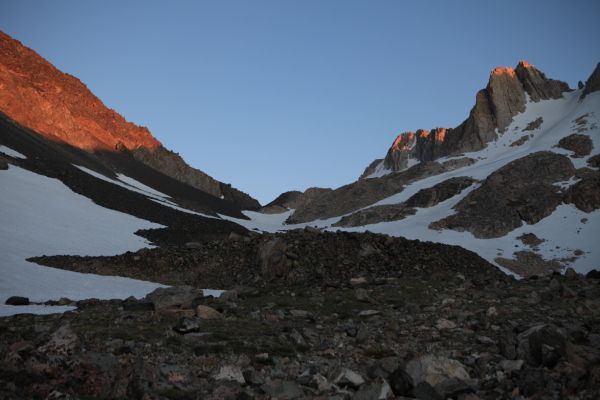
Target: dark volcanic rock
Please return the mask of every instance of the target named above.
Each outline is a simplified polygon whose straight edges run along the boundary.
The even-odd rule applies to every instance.
[[[596,91],[600,90],[600,63],[598,63],[596,67],[586,82],[585,87],[581,96],[582,99],[589,94]]]
[[[8,168],[8,163],[6,159],[1,155],[0,156],[0,170],[7,170]]]
[[[6,305],[20,306],[25,305],[29,305],[30,302],[29,299],[30,298],[18,296],[10,296],[5,302]]]
[[[573,152],[575,153],[575,157],[582,157],[586,156],[590,154],[593,148],[593,143],[591,139],[588,135],[578,134],[572,134],[565,137],[560,140],[557,146]]]
[[[565,196],[565,202],[574,204],[579,209],[588,213],[600,208],[600,171],[595,171],[587,174],[579,181],[569,188]]]
[[[432,229],[444,229],[465,230],[469,231],[479,238],[499,237],[521,226],[524,221],[529,224],[534,224],[551,213],[562,201],[562,195],[559,188],[552,184],[567,180],[575,175],[575,169],[568,157],[550,152],[537,152],[512,162],[499,169],[490,175],[479,188],[469,194],[455,206],[456,214],[430,224]]]

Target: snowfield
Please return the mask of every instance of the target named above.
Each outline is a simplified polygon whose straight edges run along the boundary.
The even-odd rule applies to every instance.
[[[126,278],[84,274],[41,266],[24,260],[33,256],[66,254],[73,255],[114,255],[150,246],[146,240],[133,234],[140,229],[159,228],[163,226],[122,213],[98,206],[89,199],[73,192],[58,180],[45,177],[15,166],[10,165],[8,170],[0,172],[0,186],[3,192],[0,201],[0,226],[0,316],[26,312],[49,313],[64,311],[73,307],[9,306],[4,304],[7,298],[15,295],[29,297],[31,301],[38,302],[65,297],[75,300],[90,298],[108,299],[113,298],[140,297],[163,285]]]
[[[503,237],[492,239],[477,239],[471,233],[448,230],[437,231],[428,228],[430,223],[454,214],[453,206],[479,185],[474,185],[458,195],[430,208],[420,208],[415,215],[402,220],[349,228],[331,227],[343,216],[296,225],[285,225],[285,220],[294,210],[276,216],[251,212],[244,212],[252,221],[229,219],[250,229],[272,232],[314,226],[332,231],[340,230],[361,232],[366,231],[460,246],[475,252],[504,271],[510,273],[496,263],[495,257],[513,258],[516,251],[531,250],[516,237],[530,232],[545,240],[539,247],[537,253],[547,260],[556,259],[582,273],[600,267],[600,247],[597,242],[600,235],[600,209],[588,214],[566,203],[559,206],[554,213],[534,225],[525,224]],[[583,101],[579,100],[581,90],[564,94],[561,99],[527,103],[526,111],[516,116],[507,130],[481,151],[463,154],[478,161],[473,164],[450,172],[420,180],[408,186],[401,192],[384,199],[372,205],[396,204],[404,201],[422,189],[427,188],[453,177],[469,176],[482,181],[493,172],[511,162],[534,152],[548,150],[570,156],[570,151],[555,147],[559,140],[577,130],[575,119],[587,114],[587,130],[581,133],[591,136],[594,146],[591,156],[600,153],[600,93],[596,92],[588,95]],[[523,131],[527,124],[540,117],[544,120],[539,128],[532,131]],[[588,157],[571,159],[576,168],[585,167]],[[510,144],[527,135],[533,136],[521,146],[511,147]],[[371,177],[381,176],[388,173],[381,163]],[[564,187],[575,183],[575,179],[560,184]],[[575,251],[584,253],[573,260],[564,260],[573,258]],[[451,158],[443,158],[438,160],[442,162]]]

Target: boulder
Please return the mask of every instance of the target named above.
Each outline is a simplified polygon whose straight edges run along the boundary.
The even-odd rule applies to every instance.
[[[396,396],[401,396],[412,397],[413,393],[414,385],[412,377],[401,367],[393,371],[388,378],[391,387],[393,391]]]
[[[591,139],[588,135],[580,134],[572,134],[560,139],[557,145],[559,147],[573,152],[575,157],[581,158],[590,154],[593,148],[593,143]]]
[[[563,329],[551,324],[541,324],[532,327],[526,331],[518,335],[517,340],[517,353],[518,357],[524,360],[531,366],[544,366],[552,368],[557,363],[560,358],[565,356],[568,342],[567,334]]]
[[[10,296],[5,302],[6,305],[21,306],[30,304],[29,298],[25,297],[17,296]]]
[[[303,390],[296,383],[292,381],[280,380],[274,380],[260,387],[270,398],[277,399],[287,399],[291,400],[305,396]]]
[[[268,280],[280,277],[283,277],[287,275],[289,271],[289,267],[286,256],[287,244],[281,238],[273,238],[261,242],[258,247],[258,255],[261,272],[261,275]]]
[[[592,269],[594,270],[590,270],[585,276],[586,279],[591,279],[600,280],[600,270],[596,269]]]
[[[353,400],[384,400],[393,399],[394,395],[390,386],[384,379],[379,379],[375,381],[361,387],[356,393],[353,398]]]
[[[600,208],[600,171],[594,171],[587,174],[579,181],[569,188],[565,196],[564,202],[573,204],[580,210],[588,213]]]
[[[199,332],[201,328],[201,320],[198,318],[191,318],[183,317],[172,329],[181,334],[185,334],[195,332]]]
[[[72,355],[80,345],[80,341],[78,335],[74,332],[69,323],[65,323],[56,330],[50,337],[48,342],[39,348],[40,351],[46,353],[52,353],[64,355]]]
[[[345,387],[357,388],[364,384],[365,382],[364,378],[359,374],[347,368],[342,368],[335,376],[333,382],[338,385]]]
[[[457,386],[456,380],[467,384],[470,382],[471,378],[464,365],[457,361],[443,357],[432,355],[424,355],[409,362],[406,367],[406,371],[411,378],[416,388],[422,383],[425,382],[430,385],[435,389],[439,388],[444,393],[439,393],[445,397],[447,388],[451,382],[455,386]]]
[[[171,309],[191,309],[195,300],[203,297],[203,293],[202,290],[189,286],[171,286],[173,287],[158,288],[146,296],[144,300],[152,302],[156,311],[167,311]]]
[[[234,381],[242,385],[246,383],[244,376],[241,370],[238,366],[232,365],[225,365],[220,368],[218,373],[213,378],[218,381],[220,380],[227,381]]]
[[[596,168],[600,168],[600,154],[595,154],[597,155],[591,156],[592,157],[588,158],[587,163],[590,167]]]
[[[225,317],[220,312],[211,307],[203,305],[198,305],[196,308],[196,314],[199,318],[207,320],[213,320],[222,319]]]

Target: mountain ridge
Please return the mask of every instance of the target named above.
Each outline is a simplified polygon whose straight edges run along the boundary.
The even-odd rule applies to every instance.
[[[137,160],[154,169],[212,195],[240,204],[243,208],[256,209],[261,205],[249,195],[211,177],[205,173],[188,165],[179,155],[165,148],[151,133],[147,128],[127,121],[114,110],[109,108],[76,77],[62,72],[33,50],[0,30],[0,109],[9,117],[20,124],[37,132],[50,139],[60,141],[89,152],[102,151],[122,152],[126,150]]]
[[[527,99],[536,102],[542,100],[559,98],[563,92],[571,90],[566,83],[546,78],[545,74],[528,62],[521,59],[516,67],[496,67],[491,71],[487,86],[476,93],[476,101],[467,118],[455,128],[438,127],[430,130],[422,129],[400,133],[390,147],[382,163],[385,168],[392,171],[398,171],[407,168],[409,159],[413,158],[417,161],[432,161],[440,157],[456,155],[464,152],[480,150],[488,143],[496,138],[498,133],[502,133],[510,123],[515,115],[524,111]]]

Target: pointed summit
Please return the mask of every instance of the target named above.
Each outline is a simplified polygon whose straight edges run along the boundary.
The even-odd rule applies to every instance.
[[[435,160],[440,157],[480,150],[497,137],[497,133],[503,133],[510,124],[514,116],[525,111],[527,100],[537,102],[541,100],[561,98],[563,92],[570,90],[566,83],[548,78],[531,63],[521,59],[515,68],[504,66],[497,67],[492,70],[486,88],[477,92],[475,104],[466,120],[456,128],[437,128],[433,130],[418,130],[414,132],[403,132],[395,139],[384,160],[384,168],[397,172],[408,167],[410,158],[419,162]]]
[[[521,60],[516,67],[515,71],[519,79],[531,101],[535,102],[547,99],[554,99],[562,97],[562,93],[570,90],[569,86],[564,82],[547,78],[545,74],[526,61]]]

